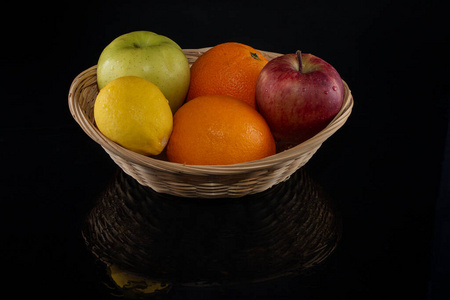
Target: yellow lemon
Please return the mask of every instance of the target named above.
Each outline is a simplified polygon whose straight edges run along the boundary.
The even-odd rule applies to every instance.
[[[145,79],[133,76],[127,76],[115,79],[102,88],[97,96],[94,106],[94,116],[97,127],[106,137],[128,149],[146,155],[156,155],[160,154],[167,144],[173,128],[173,116],[168,101],[160,90],[156,85]]]

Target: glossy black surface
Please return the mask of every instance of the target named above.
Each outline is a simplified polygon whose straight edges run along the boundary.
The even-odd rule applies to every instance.
[[[97,204],[88,215],[83,233],[89,249],[102,262],[154,279],[177,285],[231,285],[261,281],[302,272],[324,261],[336,247],[341,235],[341,221],[336,209],[324,193],[302,170],[295,174],[286,182],[264,192],[236,199],[184,199],[157,193],[141,185],[121,171],[101,196]]]
[[[449,162],[449,19],[441,1],[408,1],[345,2],[309,1],[292,3],[190,2],[107,1],[102,2],[74,2],[46,7],[42,2],[25,6],[17,3],[4,13],[13,17],[2,19],[0,138],[0,156],[2,167],[0,175],[0,257],[4,276],[3,290],[14,292],[13,298],[80,299],[116,299],[119,294],[136,295],[116,287],[110,278],[107,264],[112,263],[163,283],[168,288],[154,297],[167,299],[448,299],[450,237]],[[234,200],[220,199],[210,201],[169,197],[142,187],[122,173],[100,146],[90,139],[73,120],[66,103],[69,86],[76,75],[96,63],[102,49],[119,34],[142,29],[154,31],[172,38],[184,48],[200,48],[227,41],[237,41],[272,52],[291,53],[298,49],[315,54],[333,64],[351,88],[355,101],[354,110],[347,123],[321,147],[305,167],[284,183],[260,195]]]

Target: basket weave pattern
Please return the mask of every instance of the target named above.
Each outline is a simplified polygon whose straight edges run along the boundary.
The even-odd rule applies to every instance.
[[[334,250],[341,236],[341,220],[333,202],[318,184],[313,181],[304,170],[298,170],[288,181],[262,193],[247,196],[235,201],[228,199],[216,199],[213,204],[210,200],[195,199],[191,200],[158,193],[138,183],[123,172],[119,172],[88,215],[83,231],[83,236],[89,249],[99,260],[107,265],[116,265],[125,270],[137,273],[149,278],[186,285],[202,283],[220,283],[255,282],[303,272],[323,262]]]
[[[96,142],[101,145],[119,167],[143,185],[151,187],[157,192],[186,197],[211,198],[234,198],[263,191],[285,180],[308,161],[320,147],[324,141],[340,128],[345,123],[351,112],[353,105],[353,98],[347,85],[344,81],[345,92],[343,105],[340,111],[327,127],[310,139],[290,149],[260,160],[231,165],[211,166],[186,165],[169,162],[165,159],[163,154],[158,157],[147,157],[124,148],[105,137],[95,126],[93,110],[95,101],[98,91],[95,65],[78,75],[74,80],[69,90],[69,108],[73,117],[85,132]],[[183,49],[190,65],[202,54],[210,48],[202,48],[200,49]],[[281,55],[273,52],[261,51],[264,56],[269,60]]]

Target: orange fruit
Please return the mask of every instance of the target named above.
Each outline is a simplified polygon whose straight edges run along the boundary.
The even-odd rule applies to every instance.
[[[228,95],[244,101],[255,108],[255,93],[256,85],[259,74],[268,61],[260,52],[249,46],[241,43],[230,42],[217,45],[213,47],[201,55],[193,64],[191,68],[191,81],[186,102],[200,96],[209,95]]]
[[[238,99],[229,96],[219,95],[200,96],[184,104],[174,115],[173,130],[167,148],[168,161],[192,165],[225,165],[246,162],[263,158],[275,154],[276,148],[273,136],[264,118],[254,109],[249,105]]]

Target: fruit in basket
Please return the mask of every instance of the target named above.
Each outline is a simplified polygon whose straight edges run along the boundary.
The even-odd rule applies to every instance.
[[[169,161],[193,165],[225,165],[245,162],[260,159],[275,154],[276,149],[274,140],[266,121],[254,108],[240,100],[229,96],[219,95],[212,96],[200,96],[184,104],[174,116],[174,128],[166,151]]]
[[[255,108],[255,88],[258,76],[262,69],[268,62],[266,58],[258,51],[247,45],[239,43],[230,42],[220,44],[213,47],[201,55],[193,64],[191,68],[191,81],[187,99],[189,101],[197,97],[207,95],[228,95],[244,101]]]
[[[312,137],[327,126],[340,109],[343,103],[344,89],[342,79],[334,67],[322,59],[311,54],[304,54],[297,50],[297,53],[284,55],[271,60],[260,73],[256,87],[256,100],[259,111],[265,118],[269,125],[276,140],[281,143],[298,144]]]
[[[173,127],[173,115],[169,105],[168,101],[158,87],[146,79],[134,76],[126,76],[115,79],[107,84],[104,88],[99,91],[94,106],[94,117],[97,127],[104,136],[130,150],[146,155],[155,155],[160,154],[167,144]]]
[[[148,80],[158,86],[168,100],[173,113],[183,104],[189,87],[190,77],[190,73],[189,64],[185,55],[179,45],[167,37],[148,31],[135,31],[120,36],[113,40],[102,52],[99,58],[97,69],[97,80],[99,89],[101,89],[109,82],[114,79],[125,76],[137,76]]]

